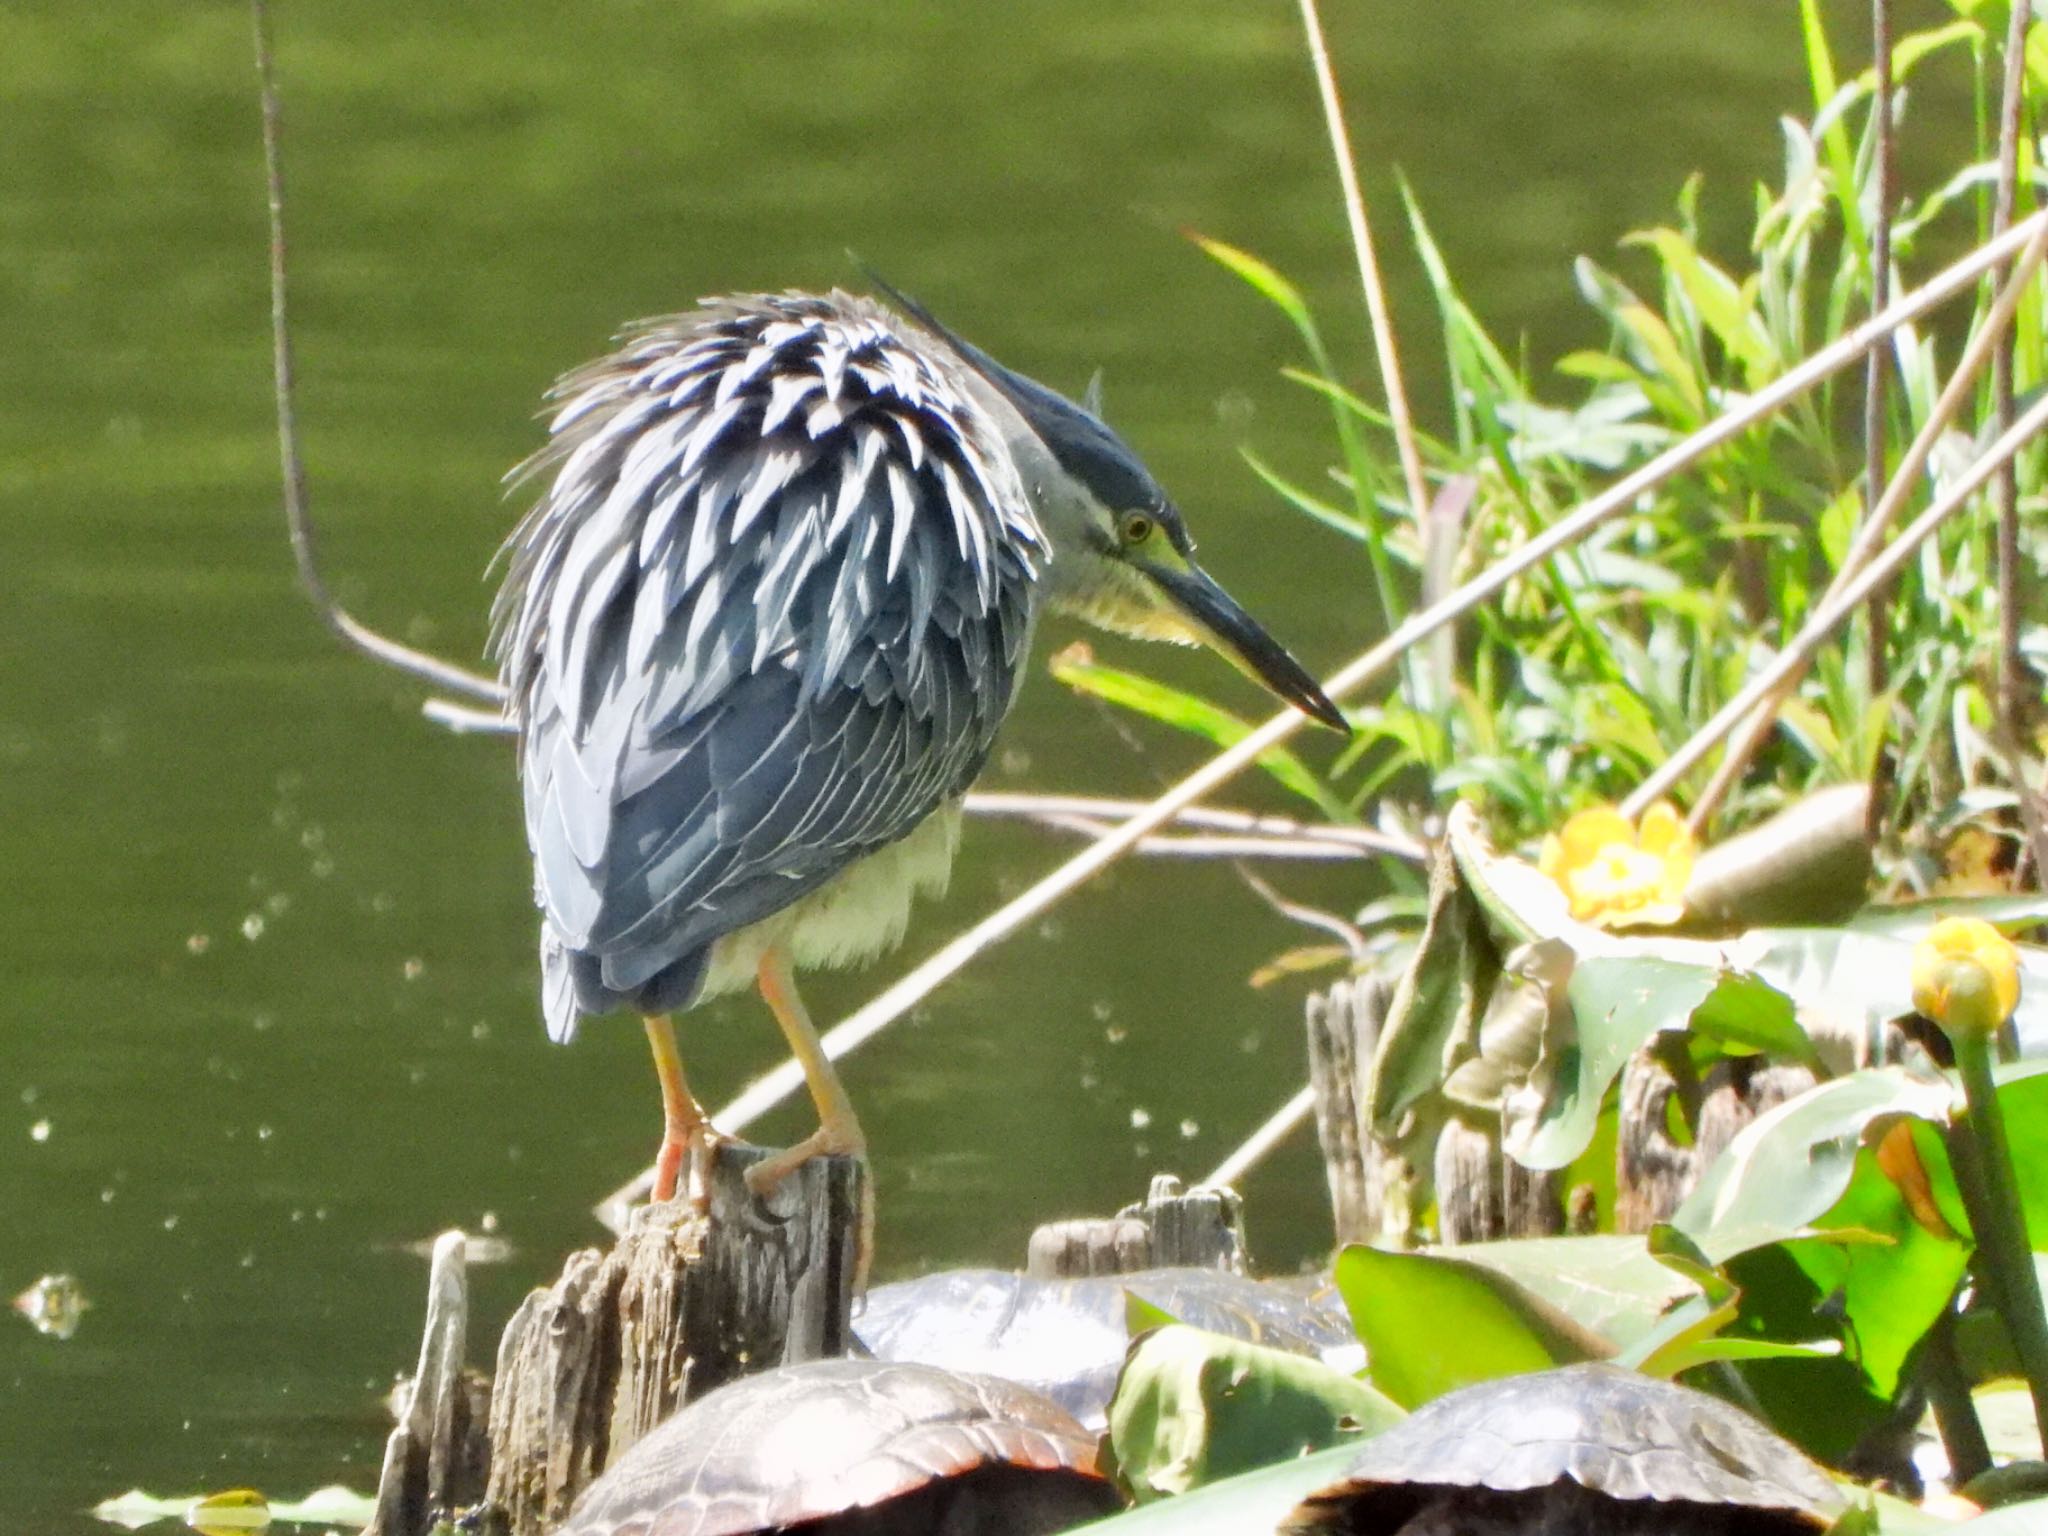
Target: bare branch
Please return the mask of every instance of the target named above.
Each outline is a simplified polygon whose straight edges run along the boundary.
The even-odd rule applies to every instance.
[[[1786,649],[1620,805],[1623,815],[1636,817],[1663,795],[1725,735],[1788,677],[1807,665],[1834,629],[1859,608],[1871,591],[1891,577],[1944,520],[1955,513],[2021,449],[2048,425],[2048,396],[2044,396],[1982,454],[1964,475],[1896,538],[1873,562],[1834,599],[1826,600]]]
[[[1314,1103],[1313,1087],[1305,1085],[1222,1162],[1202,1183],[1202,1188],[1233,1184],[1285,1141],[1290,1134],[1310,1117]]]
[[[1428,849],[1413,839],[1375,829],[1327,823],[1310,825],[1286,817],[1191,805],[1171,819],[1176,824],[1228,835],[1229,841],[1240,841],[1282,857],[1329,858],[1390,857],[1417,864],[1427,862]],[[1147,809],[1147,802],[1102,797],[993,791],[969,793],[964,802],[968,814],[987,817],[1024,819],[1099,836],[1111,826]],[[1197,845],[1213,856],[1224,839],[1146,839],[1147,844]]]
[[[376,660],[433,685],[493,703],[504,703],[506,693],[497,681],[382,635],[357,621],[334,599],[319,569],[314,531],[310,520],[305,471],[299,446],[295,402],[295,366],[287,313],[287,275],[280,109],[266,0],[251,0],[257,68],[261,85],[262,121],[270,231],[270,270],[274,376],[285,511],[300,582],[327,626],[343,641]]]

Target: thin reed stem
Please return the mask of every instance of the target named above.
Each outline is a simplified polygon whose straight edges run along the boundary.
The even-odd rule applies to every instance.
[[[2015,470],[2009,463],[2001,468],[1996,484],[1997,526],[1997,587],[2000,621],[2000,651],[1998,709],[2001,727],[2013,741],[2021,739],[2028,704],[2024,660],[2020,645],[2021,609],[2021,563]],[[2009,228],[2017,208],[2021,119],[2024,107],[2026,33],[2032,14],[2031,4],[2012,4],[2005,52],[2000,123],[1999,174],[1993,218],[1993,237]],[[2008,338],[2001,343],[1993,364],[1995,421],[2001,433],[2011,425],[2014,409],[2013,352]]]
[[[1430,500],[1402,376],[1396,338],[1375,254],[1368,218],[1336,81],[1315,0],[1300,0],[1300,8],[1342,189],[1342,193],[1359,270],[1411,512],[1419,529],[1423,524]]]
[[[1871,311],[1882,310],[1889,300],[1893,203],[1895,198],[1894,108],[1892,78],[1892,33],[1890,0],[1872,0],[1875,93],[1873,103],[1876,204],[1869,251]],[[1886,411],[1888,360],[1884,349],[1875,349],[1867,359],[1864,422],[1865,450],[1864,500],[1866,517],[1873,509],[1879,486],[1885,483]],[[1867,606],[1866,693],[1873,704],[1884,695],[1888,678],[1888,592],[1879,590]]]

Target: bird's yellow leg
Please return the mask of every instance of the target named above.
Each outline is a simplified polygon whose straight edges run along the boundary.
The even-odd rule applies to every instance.
[[[748,1167],[744,1180],[756,1196],[767,1194],[804,1163],[820,1155],[847,1155],[861,1160],[863,1170],[861,1219],[855,1281],[855,1293],[863,1292],[874,1245],[874,1195],[866,1164],[866,1141],[847,1094],[801,1001],[789,955],[778,945],[766,950],[756,971],[759,990],[780,1025],[802,1070],[820,1116],[820,1128],[797,1144]]]
[[[664,1014],[644,1016],[644,1022],[661,1090],[664,1116],[664,1136],[656,1161],[652,1200],[663,1203],[674,1198],[686,1155],[689,1161],[688,1193],[692,1206],[701,1214],[710,1206],[710,1159],[718,1144],[728,1139],[712,1125],[687,1083],[671,1019]]]

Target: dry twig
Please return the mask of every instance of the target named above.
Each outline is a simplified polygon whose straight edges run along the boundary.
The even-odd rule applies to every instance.
[[[390,638],[360,623],[339,604],[326,584],[318,564],[315,535],[309,514],[306,476],[298,438],[295,401],[295,365],[287,311],[287,247],[285,238],[280,99],[277,87],[266,0],[251,0],[256,62],[260,81],[270,239],[269,247],[275,395],[285,511],[299,580],[325,623],[341,640],[376,660],[434,685],[493,703],[503,703],[505,692],[497,681]]]

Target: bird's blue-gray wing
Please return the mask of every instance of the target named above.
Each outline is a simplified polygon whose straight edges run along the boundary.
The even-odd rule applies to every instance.
[[[566,1037],[579,1014],[631,1003],[653,1011],[694,1001],[712,943],[806,896],[857,860],[900,839],[966,786],[983,761],[1019,676],[1042,540],[997,432],[950,373],[949,354],[910,338],[884,309],[839,295],[732,300],[639,330],[617,354],[566,380],[541,470],[553,470],[548,490],[513,538],[494,642],[520,718],[522,777],[543,927],[549,1031]]]

